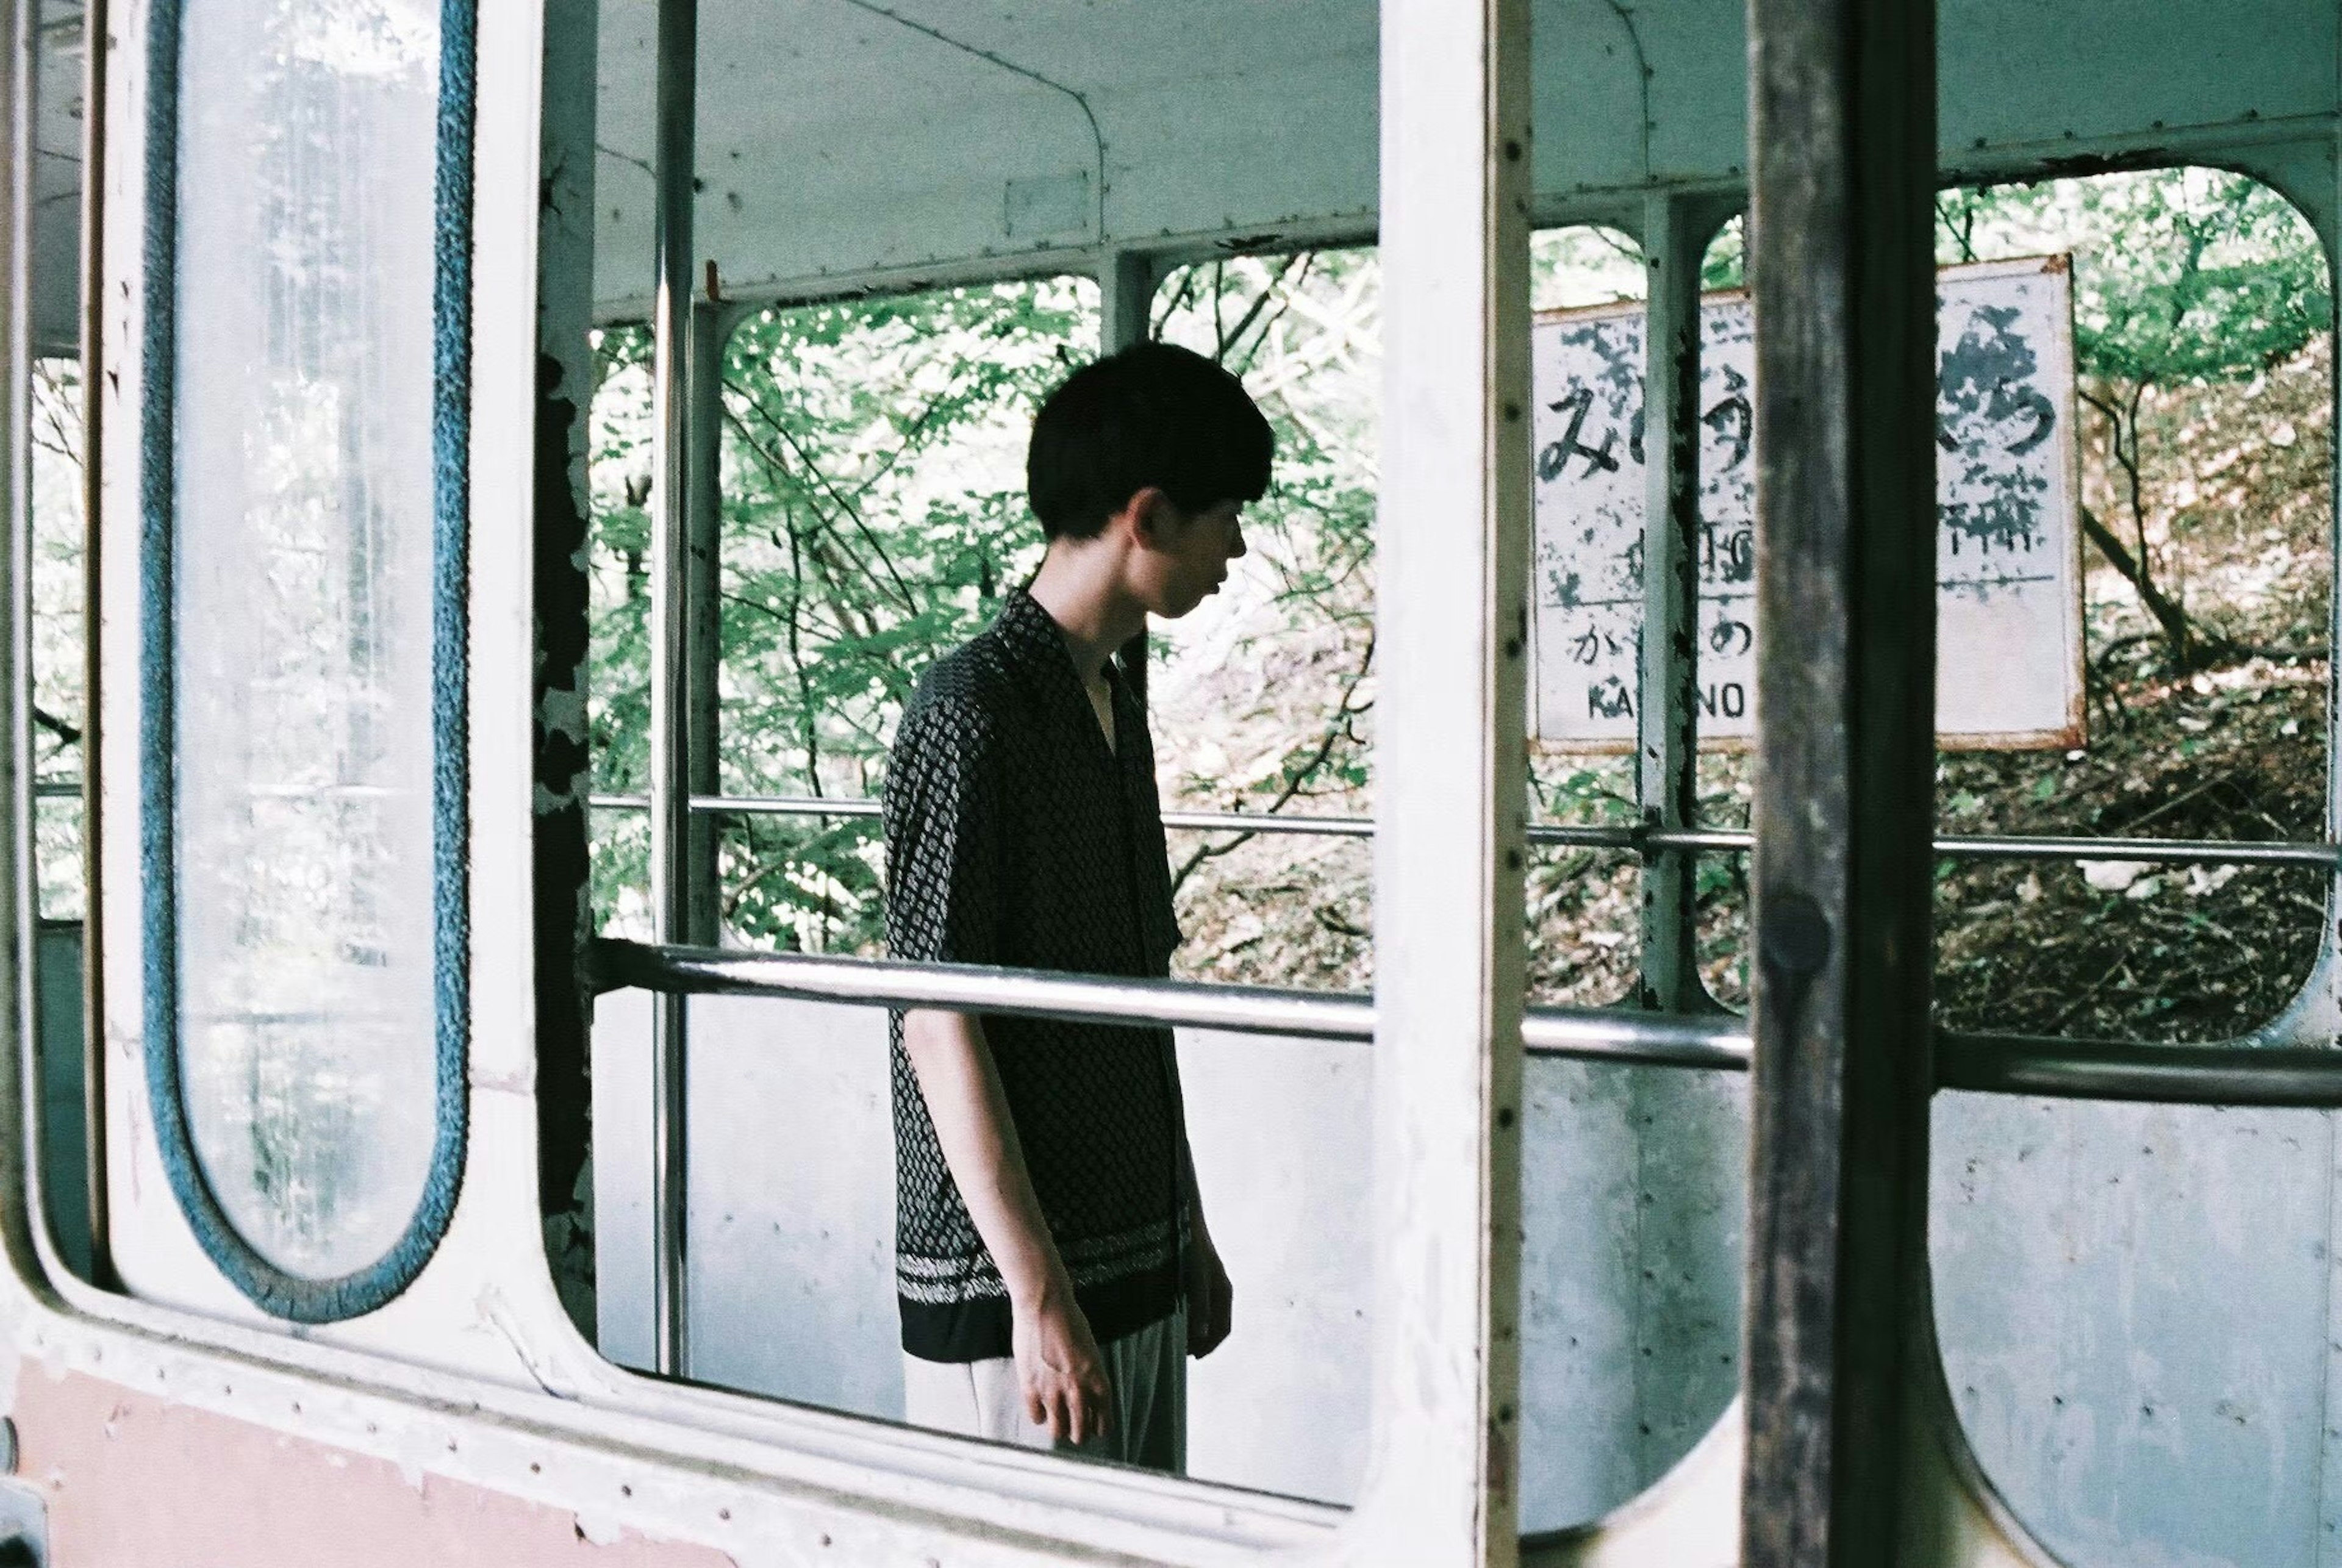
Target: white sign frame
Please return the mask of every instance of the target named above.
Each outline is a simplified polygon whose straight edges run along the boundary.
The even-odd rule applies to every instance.
[[[1947,750],[2074,749],[2087,743],[2078,444],[2071,323],[2070,256],[2060,255],[1938,269],[1939,377],[1950,351],[1973,343],[1982,312],[2020,311],[2031,330],[2012,334],[2013,318],[1983,316],[1987,376],[1997,368],[1991,356],[2031,355],[2029,375],[1965,382],[1965,418],[1939,417],[1938,516],[2006,505],[2012,486],[2039,498],[2024,524],[1938,530],[1937,744]],[[1646,499],[1641,424],[1645,306],[1630,303],[1537,313],[1533,330],[1536,522],[1531,579],[1531,745],[1544,754],[1616,754],[1634,750],[1642,597],[1639,561]],[[1741,749],[1754,734],[1753,420],[1746,394],[1753,371],[1752,325],[1745,290],[1702,296],[1702,537],[1694,544],[1700,572],[1698,724],[1702,749]],[[1997,442],[2005,451],[2042,455],[2024,464],[1983,461]],[[2018,575],[1992,559],[2013,549],[2023,555]],[[2047,413],[2040,435],[2009,429]]]

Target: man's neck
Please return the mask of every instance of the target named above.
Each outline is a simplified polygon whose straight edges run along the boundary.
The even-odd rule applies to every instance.
[[[1075,541],[1061,539],[1054,542],[1028,591],[1063,633],[1073,662],[1086,684],[1096,682],[1113,654],[1146,627],[1146,610],[1120,587],[1120,564],[1109,540]]]

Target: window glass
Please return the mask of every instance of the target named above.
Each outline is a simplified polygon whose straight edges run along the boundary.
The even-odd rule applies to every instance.
[[[239,1237],[267,1263],[296,1279],[337,1279],[377,1263],[408,1230],[432,1164],[435,1126],[433,730],[435,137],[440,56],[439,8],[432,0],[210,0],[185,8],[180,59],[175,406],[177,1063],[188,1134],[204,1181]]]

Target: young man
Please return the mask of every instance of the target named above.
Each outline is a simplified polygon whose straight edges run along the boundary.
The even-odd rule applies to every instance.
[[[1010,593],[991,627],[929,669],[906,708],[885,788],[889,946],[895,957],[1142,977],[1166,976],[1176,930],[1146,716],[1111,658],[1153,615],[1179,618],[1216,590],[1244,547],[1236,513],[1266,491],[1274,438],[1234,376],[1187,350],[1147,342],[1080,369],[1044,403],[1028,448],[1028,491],[1048,547],[1030,586]],[[1186,1354],[1206,1355],[1228,1333],[1231,1293],[1196,1193],[1171,1031],[913,1009],[894,1017],[893,1086],[898,1181],[897,1265],[909,1420],[920,1425],[1037,1447],[1067,1447],[1174,1472],[1184,1467]]]

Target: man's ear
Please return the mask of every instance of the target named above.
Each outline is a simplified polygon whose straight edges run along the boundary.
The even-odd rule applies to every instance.
[[[1170,543],[1168,530],[1178,521],[1179,514],[1164,491],[1156,486],[1146,486],[1133,493],[1121,514],[1127,517],[1134,541],[1153,548],[1164,548]]]

